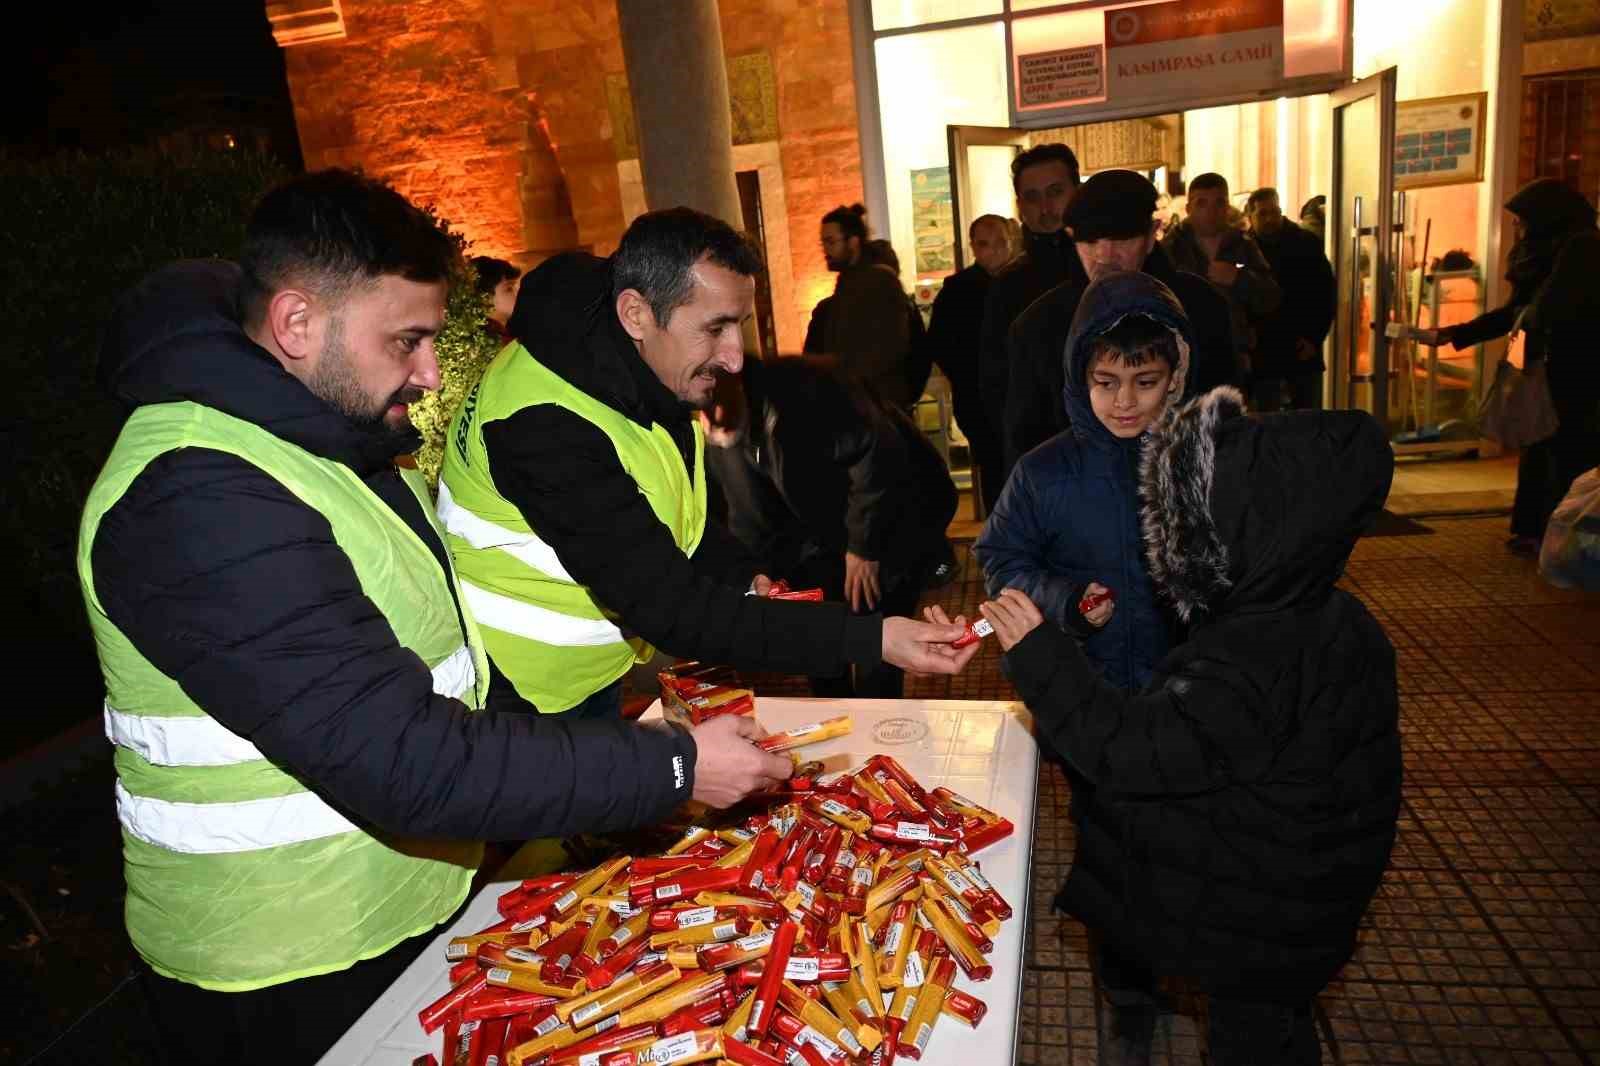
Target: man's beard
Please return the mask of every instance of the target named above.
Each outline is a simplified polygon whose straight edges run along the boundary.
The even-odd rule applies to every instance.
[[[414,431],[409,420],[398,426],[392,424],[384,417],[392,404],[412,404],[425,396],[425,391],[414,386],[405,386],[376,406],[362,386],[347,348],[344,344],[342,318],[334,317],[330,322],[317,367],[307,384],[310,391],[337,410],[354,424],[364,429],[381,431],[398,438]]]
[[[838,259],[825,253],[825,259],[828,269],[832,272],[841,272],[851,265],[849,261],[844,259]]]

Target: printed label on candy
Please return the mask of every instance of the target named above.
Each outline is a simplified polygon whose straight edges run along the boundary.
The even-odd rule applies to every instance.
[[[920,987],[925,981],[926,977],[923,962],[918,951],[912,950],[909,955],[902,983],[903,987]]]
[[[572,1012],[570,1020],[574,1028],[581,1027],[601,1012],[603,1004],[595,1002],[579,1008]]]
[[[768,946],[772,943],[774,936],[774,931],[768,931],[758,934],[747,936],[733,943],[742,951],[755,951]]]
[[[973,890],[973,883],[952,867],[945,867],[940,871],[941,878],[951,889],[959,894]]]
[[[853,850],[842,848],[835,862],[846,870],[851,870],[856,866],[857,858]]]
[[[794,1042],[797,1047],[809,1044],[817,1048],[826,1058],[833,1059],[843,1056],[844,1050],[839,1044],[831,1040],[810,1025],[806,1025],[795,1035]]]
[[[820,959],[816,957],[791,957],[786,964],[785,978],[792,981],[811,982],[818,980],[820,973]]]
[[[851,878],[852,882],[863,887],[869,887],[872,885],[873,875],[871,867],[863,865],[855,869],[852,873]]]
[[[517,923],[510,928],[513,933],[521,933],[529,931],[545,924],[547,920],[546,916],[541,915],[535,918],[522,922]]]
[[[811,885],[803,881],[796,883],[795,891],[801,898],[807,908],[815,908],[817,897],[817,890]]]
[[[711,934],[714,940],[726,940],[735,936],[739,932],[737,922],[728,922],[714,927]]]
[[[610,1029],[615,1028],[620,1024],[621,1018],[621,1014],[613,1014],[593,1025],[591,1032],[597,1035]]]
[[[677,928],[681,930],[703,925],[709,924],[715,920],[716,912],[716,907],[701,907],[679,912],[677,918]]]
[[[555,1014],[551,1012],[536,1023],[533,1028],[534,1034],[538,1036],[546,1036],[558,1029],[563,1024]]]
[[[657,886],[654,891],[655,898],[659,900],[663,899],[676,898],[682,895],[681,886],[677,883],[671,883],[663,885]]]
[[[446,952],[446,957],[448,961],[458,961],[468,956],[468,946],[464,944],[456,944],[452,943],[447,945]]]
[[[698,1045],[697,1034],[691,1031],[659,1041],[637,1054],[636,1063],[652,1063],[661,1066],[683,1060],[691,1056],[696,1052]]]
[[[993,891],[993,886],[986,878],[975,864],[965,867],[965,872],[978,887],[981,890],[987,893]]]
[[[575,904],[579,898],[577,891],[568,891],[556,900],[554,905],[554,909],[559,912],[563,912]]]
[[[925,841],[930,840],[932,835],[928,827],[919,823],[907,822],[896,822],[895,827],[896,835],[903,839]]]
[[[920,1054],[924,1052],[931,1038],[932,1031],[932,1026],[926,1023],[922,1023],[919,1028],[913,1042]]]
[[[531,965],[541,965],[545,959],[543,955],[526,948],[512,948],[505,951],[506,956],[516,961]]]
[[[830,798],[822,801],[819,806],[826,813],[834,815],[850,816],[855,813],[852,809],[840,802]]]
[[[642,908],[636,908],[624,900],[611,900],[608,904],[610,910],[624,920],[634,917],[642,912]]]
[[[508,968],[500,967],[493,967],[488,970],[486,974],[486,980],[492,984],[503,984],[507,982],[511,979],[512,973]]]
[[[822,723],[812,723],[807,725],[784,731],[782,735],[793,738],[800,738],[811,734],[820,731],[822,727]]]
[[[635,933],[633,929],[624,926],[619,928],[612,934],[611,938],[615,945],[619,949],[626,944],[634,937]]]
[[[896,923],[891,925],[885,939],[883,954],[892,955],[898,951],[907,927],[902,923]]]
[[[635,965],[635,970],[642,970],[642,969],[665,960],[667,956],[665,952],[646,952],[640,956]]]

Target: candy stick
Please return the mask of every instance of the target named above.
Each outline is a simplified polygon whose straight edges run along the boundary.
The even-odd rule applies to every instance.
[[[852,732],[853,722],[849,716],[840,716],[772,734],[756,742],[758,746],[769,752],[778,753],[848,735]]]
[[[954,648],[959,649],[967,647],[994,633],[993,625],[986,619],[981,618],[966,625],[966,632],[950,645]]]
[[[778,926],[765,960],[765,971],[755,993],[747,1028],[749,1033],[758,1038],[765,1037],[778,1001],[778,995],[799,928],[796,923],[789,921]]]

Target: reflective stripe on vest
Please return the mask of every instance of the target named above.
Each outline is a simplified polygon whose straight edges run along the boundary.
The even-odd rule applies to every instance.
[[[190,855],[243,852],[305,842],[357,830],[356,826],[311,791],[247,801],[207,803],[174,802],[133,795],[118,781],[115,786],[119,819],[125,830],[149,844]],[[169,766],[218,766],[265,759],[256,747],[208,716],[159,717],[123,714],[106,704],[107,735],[116,743],[132,750],[153,764]],[[434,693],[456,699],[473,688],[475,671],[470,650],[464,645],[432,671]]]
[[[456,503],[445,483],[441,480],[437,488],[437,514],[447,533],[459,536],[476,549],[498,549],[549,576],[571,584],[577,584],[561,563],[555,550],[532,532],[522,533],[507,529],[473,514]]]
[[[115,744],[133,751],[148,762],[163,766],[216,766],[236,764],[266,758],[251,742],[239,736],[208,715],[162,716],[128,714],[118,710],[107,701],[104,708],[106,736]],[[472,691],[477,676],[470,649],[463,645],[433,670],[433,691],[440,695],[457,699]]]
[[[481,626],[559,647],[587,647],[619,644],[625,639],[619,628],[607,619],[587,619],[554,611],[493,592],[461,579],[457,584],[462,597]]]

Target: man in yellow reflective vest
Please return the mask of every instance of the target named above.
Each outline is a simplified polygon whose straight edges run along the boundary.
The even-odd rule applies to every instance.
[[[269,192],[251,217],[241,263],[187,262],[157,271],[120,302],[103,353],[105,380],[132,412],[87,502],[77,566],[106,681],[105,728],[115,744],[130,938],[146,963],[153,1015],[173,1062],[308,1062],[318,1056],[373,1002],[465,898],[485,840],[510,840],[630,827],[657,821],[690,795],[721,807],[788,774],[789,762],[753,747],[748,723],[723,720],[691,731],[533,714],[513,697],[502,714],[491,697],[484,648],[420,479],[392,461],[419,444],[406,407],[439,383],[433,340],[442,325],[453,247],[426,216],[385,185],[345,171],[320,171]]]
[[[885,662],[918,673],[954,673],[973,655],[950,649],[963,627],[853,613],[849,604],[780,602],[760,597],[770,582],[729,532],[706,518],[704,439],[695,411],[708,407],[719,375],[738,373],[744,362],[741,325],[753,316],[758,252],[725,223],[685,207],[643,214],[631,224],[609,261],[573,252],[548,260],[525,278],[508,328],[515,340],[500,353],[455,416],[444,461],[438,504],[465,598],[482,629],[498,689],[512,689],[546,713],[615,716],[623,673],[659,648],[673,655],[760,669],[828,676]],[[876,561],[860,560],[868,573],[853,575],[876,602]]]

